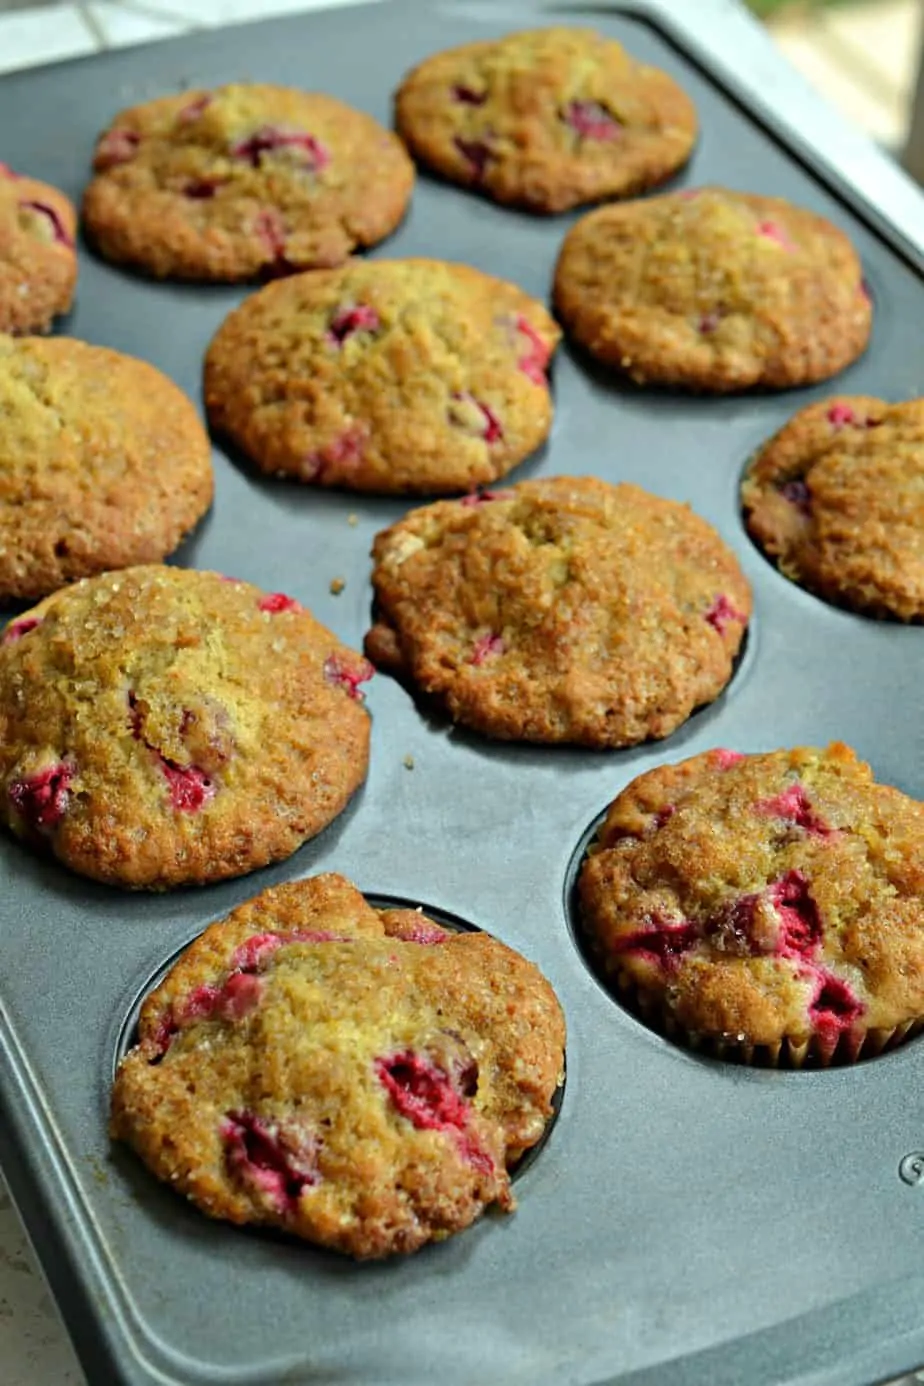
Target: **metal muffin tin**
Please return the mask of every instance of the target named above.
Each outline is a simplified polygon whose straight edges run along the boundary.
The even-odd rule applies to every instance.
[[[879,777],[924,798],[919,705],[924,666],[923,632],[838,611],[786,582],[750,544],[740,521],[736,487],[749,453],[797,408],[836,389],[904,398],[921,392],[922,259],[862,200],[750,112],[706,71],[691,32],[669,26],[665,3],[619,8],[399,1],[216,32],[3,79],[0,88],[2,158],[80,196],[95,136],[118,108],[176,88],[247,78],[325,89],[388,121],[391,92],[409,65],[442,47],[542,22],[590,23],[674,74],[697,101],[703,130],[693,161],[675,185],[709,182],[784,196],[833,218],[858,244],[877,309],[870,351],[828,387],[715,400],[627,387],[561,349],[553,371],[557,414],[550,444],[512,477],[589,473],[690,502],[734,547],[754,587],[755,611],[745,654],[726,693],[667,740],[619,753],[502,745],[452,728],[383,676],[367,695],[374,722],[370,780],[330,830],[281,865],[214,888],[134,897],[87,882],[5,838],[0,843],[0,1158],[93,1384],[241,1386],[339,1382],[346,1386],[599,1386],[866,1383],[924,1362],[923,1191],[913,1154],[924,1147],[924,1040],[848,1070],[794,1073],[760,1071],[698,1058],[654,1035],[606,994],[583,961],[567,917],[575,853],[600,810],[639,772],[720,744],[747,751],[843,738],[871,760]],[[520,1209],[511,1219],[489,1216],[460,1236],[404,1260],[362,1265],[276,1237],[209,1222],[106,1139],[107,1104],[114,1059],[136,1001],[168,958],[212,921],[270,884],[334,868],[371,893],[421,903],[485,928],[535,961],[555,985],[568,1019],[568,1086],[550,1141],[517,1181]],[[297,596],[344,639],[359,648],[370,611],[368,551],[374,534],[409,508],[401,499],[369,499],[265,479],[218,451],[215,509],[176,561],[227,572]],[[82,253],[77,307],[62,331],[147,358],[198,398],[202,354],[215,328],[247,290],[150,283]],[[535,220],[421,176],[408,221],[376,255],[435,255],[472,263],[546,298],[557,250],[573,216]]]

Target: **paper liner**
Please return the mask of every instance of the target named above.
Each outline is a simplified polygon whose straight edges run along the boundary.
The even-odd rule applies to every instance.
[[[794,1070],[848,1065],[877,1056],[924,1031],[924,1017],[916,1018],[890,1028],[875,1027],[866,1029],[856,1025],[840,1035],[834,1045],[827,1044],[817,1035],[784,1038],[771,1044],[759,1044],[733,1036],[713,1035],[689,1030],[678,1022],[662,993],[644,990],[625,972],[617,971],[609,975],[619,993],[618,1000],[649,1027],[680,1046],[709,1057],[751,1066]]]

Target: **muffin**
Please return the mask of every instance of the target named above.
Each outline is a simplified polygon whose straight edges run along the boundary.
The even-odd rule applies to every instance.
[[[602,363],[642,384],[660,384],[719,394],[753,388],[783,389],[827,379],[854,361],[867,346],[873,315],[858,256],[847,235],[822,217],[781,199],[705,187],[599,209],[578,221],[565,238],[555,271],[554,294],[558,316],[575,340]]]
[[[837,742],[824,749],[801,748],[749,755],[719,749],[642,774],[614,800],[587,854],[577,884],[582,931],[596,963],[629,1006],[673,1039],[721,1057],[769,1065],[848,1063],[877,1053],[918,1032],[924,1022],[924,804],[874,780],[871,769],[847,747]]]
[[[211,343],[206,360],[204,392],[208,414],[215,429],[232,439],[263,471],[320,486],[337,486],[358,491],[440,493],[471,490],[506,473],[542,444],[551,427],[552,407],[546,372],[561,333],[543,306],[516,286],[463,265],[424,259],[353,262],[340,269],[307,273],[265,287],[230,314]]]
[[[580,204],[640,193],[664,181],[688,160],[696,139],[697,121],[693,102],[663,70],[636,62],[619,44],[590,29],[560,27],[513,33],[501,39],[477,42],[432,55],[408,73],[396,95],[396,126],[416,159],[447,178],[502,203],[541,213],[559,212]]]
[[[276,1227],[313,1243],[362,1259],[407,1253],[466,1229],[487,1207],[514,1208],[509,1172],[521,1155],[542,1139],[563,1074],[565,1026],[553,989],[532,963],[483,933],[449,933],[414,909],[373,909],[343,876],[324,875],[267,890],[209,929],[190,946],[143,1005],[137,1044],[119,1066],[112,1097],[111,1135],[130,1144],[153,1173],[214,1219]]]
[[[918,622],[924,617],[924,399],[894,404],[869,396],[839,396],[803,408],[759,450],[744,476],[741,491],[746,527],[754,541],[785,576],[827,601],[871,616]]]
[[[354,248],[375,245],[393,231],[404,215],[413,188],[414,168],[401,142],[371,117],[330,96],[263,84],[231,84],[211,91],[197,90],[160,98],[120,112],[96,144],[93,179],[85,193],[83,210],[86,227],[103,256],[160,278],[239,281],[342,263]]]
[[[57,189],[0,163],[0,333],[27,334],[48,331],[56,317],[68,311],[72,303],[78,272],[75,244],[76,212],[69,199]]]
[[[374,623],[364,645],[372,663],[443,705],[455,721],[494,738],[615,748],[670,734],[699,706],[714,700],[729,681],[751,612],[751,592],[736,560],[715,530],[687,507],[626,484],[615,486],[593,478],[559,477],[418,508],[376,538],[373,550]]]
[[[0,641],[0,821],[32,845],[45,847],[70,869],[106,883],[132,888],[162,888],[222,881],[288,856],[337,817],[366,776],[370,724],[358,687],[373,671],[362,657],[344,646],[293,598],[209,573],[149,565],[87,579],[50,597],[7,626]]]
[[[0,337],[0,599],[37,599],[74,580],[112,569],[157,561],[171,554],[209,508],[214,488],[209,440],[192,403],[170,380],[148,364],[111,350],[64,338]]]

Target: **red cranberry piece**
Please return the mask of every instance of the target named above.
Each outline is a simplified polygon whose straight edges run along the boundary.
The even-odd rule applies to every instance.
[[[302,1126],[259,1117],[251,1112],[240,1110],[227,1113],[219,1127],[229,1171],[243,1182],[249,1184],[265,1195],[279,1214],[294,1214],[304,1188],[316,1185],[320,1178],[317,1163],[320,1141]]]
[[[49,831],[59,824],[68,808],[70,796],[70,785],[75,772],[74,767],[65,761],[27,776],[11,781],[8,787],[8,796],[16,812],[33,829],[40,832]]]
[[[774,242],[787,252],[794,252],[796,248],[784,228],[774,221],[769,220],[760,223],[756,229],[759,235]]]
[[[281,934],[268,932],[251,936],[236,948],[232,956],[232,965],[238,972],[248,974],[261,970],[272,956],[281,948],[296,943],[353,942],[350,937],[320,930],[307,930]]]
[[[494,491],[487,489],[480,492],[474,492],[460,498],[459,504],[467,508],[476,508],[484,504],[497,500],[506,499],[512,496],[513,492],[509,490]]]
[[[116,128],[107,132],[100,140],[97,146],[95,160],[96,167],[101,171],[134,159],[141,142],[141,135],[137,132],[121,128]]]
[[[797,478],[784,483],[780,488],[780,494],[789,502],[798,508],[807,512],[810,508],[811,499],[809,489],[805,481]]]
[[[698,330],[701,335],[708,335],[716,331],[722,319],[722,313],[716,309],[704,314],[699,318],[698,325]]]
[[[503,639],[500,635],[489,633],[478,638],[475,642],[472,653],[469,658],[468,663],[479,666],[486,662],[489,658],[504,653],[506,647]]]
[[[457,392],[452,395],[449,411],[449,421],[467,432],[481,438],[489,445],[502,440],[504,436],[502,425],[497,415],[488,405],[477,399],[470,392]]]
[[[854,1022],[862,1016],[866,1008],[846,982],[820,967],[816,972],[816,988],[808,1008],[808,1013],[819,1038],[826,1047],[833,1048],[842,1034],[853,1026]]]
[[[714,764],[721,770],[727,770],[743,761],[746,757],[743,753],[723,748],[717,748],[711,752],[711,757]]]
[[[363,695],[358,688],[360,684],[369,680],[373,677],[375,670],[371,663],[363,658],[350,662],[337,654],[332,654],[325,662],[323,672],[328,683],[341,687],[355,700],[362,701]]]
[[[705,619],[720,635],[724,634],[726,626],[731,623],[738,623],[745,624],[747,620],[746,615],[733,606],[725,594],[719,594],[705,614]]]
[[[777,956],[803,960],[809,958],[819,945],[823,934],[823,927],[818,907],[809,892],[809,881],[803,872],[797,869],[789,872],[772,884],[768,892],[768,898],[778,913],[780,925],[776,949]]]
[[[40,618],[32,617],[24,617],[18,620],[11,621],[4,630],[1,643],[10,644],[19,640],[42,624]]]
[[[756,806],[758,812],[787,820],[812,835],[823,837],[831,836],[833,831],[820,815],[813,810],[804,786],[797,782],[792,784],[784,791],[769,799],[759,801]]]
[[[756,893],[748,893],[727,901],[710,920],[707,927],[715,945],[719,950],[740,955],[754,952],[754,919],[760,896]]]
[[[562,118],[581,138],[602,141],[611,141],[621,134],[622,126],[602,104],[589,100],[577,100],[567,104],[562,113]]]
[[[450,936],[447,931],[428,921],[423,919],[413,924],[402,924],[399,929],[392,929],[392,936],[399,938],[403,941],[425,946],[439,945],[445,943]]]
[[[258,603],[258,610],[273,614],[284,612],[300,612],[303,608],[297,600],[280,592],[265,595]]]
[[[303,157],[303,163],[315,172],[319,172],[330,163],[330,154],[324,145],[313,135],[303,131],[288,132],[272,126],[265,126],[256,131],[249,137],[236,143],[231,149],[231,156],[249,161],[252,167],[259,168],[264,155],[282,149],[298,151]]]
[[[481,106],[487,99],[487,91],[478,91],[464,84],[454,84],[451,89],[453,99],[460,103],[475,106]]]
[[[271,932],[254,935],[247,939],[236,948],[232,956],[232,965],[242,973],[252,973],[261,969],[267,961],[287,941],[282,936]]]
[[[362,461],[365,447],[369,434],[368,426],[362,422],[357,422],[320,450],[310,454],[306,459],[306,475],[309,480],[322,481],[333,466],[353,468]]]
[[[203,984],[188,995],[179,1011],[179,1024],[190,1024],[198,1020],[220,1019],[232,1022],[242,1019],[257,1007],[261,998],[264,984],[258,977],[238,971],[231,973],[222,985]]]
[[[851,425],[857,422],[855,411],[848,405],[841,403],[837,403],[828,410],[826,417],[834,428],[839,428],[845,425]]]
[[[527,339],[530,349],[518,360],[518,368],[525,373],[530,380],[539,385],[547,386],[546,372],[551,354],[550,350],[537,331],[523,315],[518,315],[515,321],[516,331]]]
[[[171,803],[174,809],[181,812],[195,812],[201,810],[216,796],[216,784],[197,766],[182,767],[161,756],[161,769],[168,783]]]
[[[339,346],[351,336],[359,332],[376,332],[381,324],[378,312],[370,306],[364,304],[340,309],[335,314],[330,323],[325,339],[332,345]]]
[[[135,739],[142,741],[157,759],[168,784],[172,806],[178,811],[191,812],[200,810],[215,797],[218,788],[205,772],[195,765],[183,767],[166,757],[144,737],[144,715],[134,691],[130,690],[127,697],[129,726]],[[180,727],[181,736],[189,730],[195,720],[194,713],[183,711]]]
[[[361,461],[365,443],[368,436],[368,429],[363,423],[353,425],[326,448],[325,460],[331,463],[352,465]]]
[[[157,1023],[150,1038],[156,1051],[155,1057],[149,1060],[152,1065],[160,1062],[169,1048],[179,1029],[173,1017],[172,1008],[168,1008]]]
[[[223,184],[224,180],[216,178],[202,178],[188,181],[182,188],[183,196],[193,200],[210,200],[215,196],[217,191]]]
[[[465,1128],[471,1112],[468,1103],[456,1090],[448,1074],[431,1060],[409,1050],[376,1060],[375,1065],[376,1073],[400,1113],[419,1129],[448,1130]]]
[[[176,117],[177,121],[181,123],[190,123],[198,119],[212,102],[211,94],[203,94],[180,109]]]
[[[69,249],[73,250],[75,244],[73,239],[66,230],[62,220],[57,211],[49,204],[37,201],[26,200],[19,203],[19,207],[36,214],[42,218],[50,231],[52,241]]]
[[[488,163],[494,153],[489,144],[483,140],[465,138],[457,135],[454,139],[454,144],[468,164],[472,180],[476,184],[481,183],[484,179]]]
[[[279,263],[281,271],[287,264],[284,259],[287,240],[287,234],[284,222],[280,213],[275,209],[265,209],[258,214],[254,222],[254,232],[263,242],[274,258]]]
[[[680,959],[695,946],[699,938],[699,931],[694,923],[686,920],[677,922],[653,920],[651,928],[633,931],[619,936],[613,942],[614,950],[620,953],[640,954],[654,960],[666,971],[672,971],[678,964]]]

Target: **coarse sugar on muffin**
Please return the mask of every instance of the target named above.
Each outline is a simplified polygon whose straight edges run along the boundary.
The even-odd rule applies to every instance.
[[[582,927],[594,957],[631,1006],[673,1038],[720,1056],[769,1065],[848,1062],[875,1054],[920,1030],[924,1018],[924,804],[874,780],[872,770],[847,747],[836,742],[825,749],[801,748],[749,755],[719,749],[646,773],[635,780],[614,800],[581,868],[578,890]]]
[[[14,338],[0,334],[0,599],[37,599],[71,581],[106,570],[159,560],[173,551],[209,508],[214,489],[209,440],[192,403],[172,381],[148,364],[111,350],[64,338]]]
[[[205,372],[205,402],[213,427],[233,440],[263,471],[323,486],[339,486],[359,491],[436,493],[471,490],[506,473],[543,443],[551,427],[552,407],[546,372],[561,332],[544,307],[516,286],[464,265],[426,259],[354,261],[339,269],[307,273],[266,286],[229,315],[208,348]]]
[[[712,187],[688,190],[596,210],[578,221],[564,240],[555,272],[554,293],[558,316],[574,339],[602,362],[642,384],[657,383],[710,392],[732,392],[757,387],[781,389],[827,379],[854,361],[865,349],[871,329],[872,306],[863,281],[860,259],[847,235],[824,218],[784,200]]]
[[[751,591],[733,553],[710,525],[685,506],[626,484],[614,485],[592,478],[561,477],[520,483],[508,489],[438,503],[416,510],[376,537],[373,550],[374,624],[366,638],[365,650],[375,665],[442,701],[455,721],[496,738],[614,748],[668,735],[699,706],[715,699],[729,680],[751,613]]]
[[[7,625],[0,639],[0,820],[29,843],[46,846],[65,866],[95,879],[130,888],[162,888],[219,881],[288,856],[338,815],[366,776],[370,722],[357,687],[374,672],[363,657],[344,646],[293,598],[209,573],[152,565],[97,576],[62,590]]]
[[[95,177],[84,194],[84,219],[103,256],[162,278],[238,281],[342,263],[355,247],[373,246],[392,232],[404,216],[413,189],[414,167],[400,140],[371,117],[330,96],[263,84],[232,84],[209,91],[198,90],[159,98],[121,112],[98,140],[94,161]]]
[[[759,450],[746,472],[741,490],[746,525],[751,537],[788,578],[828,601],[869,615],[916,622],[924,619],[924,398],[894,404],[867,396],[837,396],[803,408]]]
[[[0,333],[28,334],[48,331],[56,317],[66,312],[72,303],[78,272],[75,244],[76,212],[70,200],[59,190],[13,169],[0,161]]]
[[[120,1063],[112,1097],[111,1135],[130,1144],[153,1173],[213,1218],[278,1227],[310,1242],[363,1259],[405,1253],[460,1232],[490,1206],[513,1210],[510,1168],[543,1137],[563,1075],[565,1023],[552,987],[532,963],[484,933],[450,933],[414,909],[373,909],[345,878],[329,873],[267,890],[206,930],[185,952],[142,1007],[138,1043]]]
[[[697,116],[691,99],[665,71],[638,62],[619,44],[590,29],[557,27],[512,33],[501,39],[476,42],[432,55],[407,74],[396,95],[396,126],[416,158],[448,179],[479,191],[497,201],[544,214],[562,211],[580,204],[639,193],[663,182],[689,159],[697,135]]]

